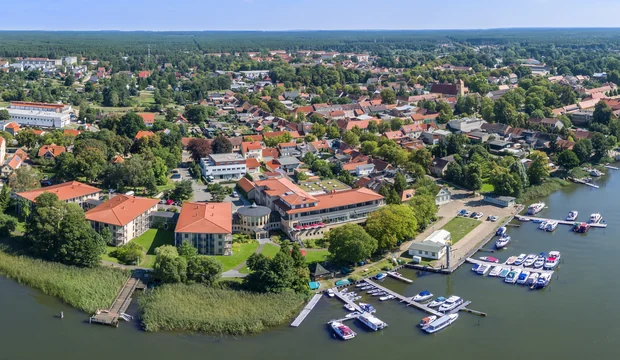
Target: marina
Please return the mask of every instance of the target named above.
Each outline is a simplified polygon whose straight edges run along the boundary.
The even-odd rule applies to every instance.
[[[537,272],[535,273],[544,274],[548,274],[552,275],[554,272],[554,270],[547,270],[540,268],[527,267],[522,265],[507,265],[507,264],[504,266],[513,269],[518,269],[522,271]],[[472,264],[481,265],[489,265],[489,263],[485,261],[474,259],[469,257],[466,261]],[[494,265],[496,264],[492,264],[490,265]]]
[[[403,277],[400,273],[392,271],[388,271],[387,274],[392,277],[396,279],[400,280],[407,283],[413,283],[413,280]]]
[[[560,220],[550,219],[538,217],[526,216],[522,216],[520,215],[515,217],[521,221],[526,222],[530,221],[539,223],[544,222],[553,221],[560,225],[567,225],[574,226],[576,221]],[[595,228],[605,228],[609,225],[606,223],[589,223],[590,227]]]

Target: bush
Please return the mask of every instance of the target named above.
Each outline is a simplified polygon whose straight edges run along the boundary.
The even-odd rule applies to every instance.
[[[118,248],[113,252],[113,256],[117,258],[121,263],[131,265],[138,265],[143,257],[145,249],[135,242],[131,242]]]

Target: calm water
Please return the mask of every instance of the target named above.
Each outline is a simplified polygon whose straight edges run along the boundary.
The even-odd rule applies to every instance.
[[[463,312],[455,324],[440,333],[430,336],[424,334],[415,326],[423,316],[421,312],[403,306],[395,301],[383,303],[374,298],[367,300],[376,306],[378,317],[390,325],[383,332],[369,333],[356,322],[348,322],[359,336],[347,342],[333,340],[325,324],[330,319],[343,316],[345,312],[339,300],[323,298],[312,313],[298,329],[284,326],[256,336],[240,338],[215,338],[198,335],[141,332],[133,323],[123,323],[118,329],[86,324],[87,315],[72,309],[55,299],[0,277],[0,359],[134,359],[199,359],[223,357],[241,359],[315,359],[333,355],[356,359],[368,359],[376,357],[417,357],[483,359],[511,359],[548,356],[552,359],[582,359],[589,356],[598,356],[604,359],[618,358],[620,336],[620,289],[617,285],[617,268],[620,240],[617,235],[620,211],[620,171],[599,181],[602,189],[575,186],[543,199],[550,206],[540,214],[545,217],[564,218],[570,209],[577,209],[583,221],[593,212],[600,212],[610,224],[609,229],[593,229],[585,235],[572,234],[567,226],[561,226],[553,233],[540,232],[535,224],[525,222],[521,228],[508,228],[513,240],[509,248],[495,255],[503,261],[510,255],[561,250],[563,261],[549,288],[542,291],[530,291],[520,286],[504,284],[500,279],[476,276],[465,266],[451,276],[420,274],[405,268],[402,273],[415,281],[411,286],[389,278],[383,282],[386,286],[409,296],[426,289],[438,296],[456,294],[473,301],[471,308],[489,313],[485,319]],[[65,317],[62,321],[55,316],[63,310]]]

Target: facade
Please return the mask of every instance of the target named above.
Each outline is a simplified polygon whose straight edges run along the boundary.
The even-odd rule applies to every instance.
[[[233,217],[233,233],[241,233],[251,235],[258,239],[265,239],[269,237],[271,210],[270,208],[263,206],[259,206],[254,203],[250,206],[242,207],[237,210]]]
[[[258,142],[243,142],[242,145],[242,154],[245,159],[253,158],[255,159],[262,160],[262,145]]]
[[[25,58],[16,60],[15,64],[16,64],[23,68],[35,68],[46,69],[51,68],[62,65],[62,59],[35,58]]]
[[[182,207],[178,221],[175,230],[175,242],[176,246],[180,246],[183,242],[187,241],[198,250],[199,254],[212,255],[232,255],[232,203],[203,203],[185,202]]]
[[[515,206],[517,200],[513,197],[507,196],[496,196],[488,194],[484,196],[484,201],[489,203],[503,207],[508,207]]]
[[[23,198],[33,206],[36,198],[43,193],[52,193],[56,195],[60,201],[63,201],[67,203],[77,203],[81,208],[85,208],[86,204],[88,200],[99,200],[102,194],[100,189],[75,181],[69,182],[23,192],[16,194],[18,198]]]
[[[446,125],[453,131],[460,133],[468,133],[474,131],[480,131],[482,126],[486,121],[482,119],[472,118],[463,118],[459,119],[450,120]]]
[[[201,159],[200,164],[203,176],[207,177],[211,176],[216,179],[224,179],[228,180],[233,179],[238,179],[244,176],[247,172],[246,161],[242,155],[237,153],[229,153],[225,154],[210,154],[208,158]]]
[[[442,187],[436,196],[436,200],[435,201],[436,205],[442,205],[447,203],[451,201],[451,194],[448,188],[446,187]]]
[[[69,125],[71,120],[72,109],[70,105],[13,101],[7,109],[9,113],[11,122],[14,122],[21,126],[32,126],[48,128],[62,128]]]
[[[442,229],[434,232],[428,237],[421,242],[415,242],[411,244],[408,250],[409,255],[414,256],[419,256],[423,258],[439,260],[446,254],[447,246],[451,239],[451,234],[447,231]]]
[[[88,211],[85,215],[87,219],[98,233],[107,228],[111,231],[113,243],[117,246],[123,245],[146,232],[151,227],[151,214],[157,211],[158,200],[124,195],[118,195]]]

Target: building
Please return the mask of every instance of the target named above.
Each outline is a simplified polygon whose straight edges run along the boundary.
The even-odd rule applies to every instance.
[[[105,229],[109,229],[112,235],[112,241],[116,246],[123,245],[146,232],[151,227],[151,214],[157,211],[158,200],[124,195],[118,195],[85,213],[86,218],[91,224],[95,230],[99,233]]]
[[[451,193],[447,187],[442,187],[437,194],[436,197],[435,203],[439,206],[450,202],[451,200]]]
[[[247,173],[246,161],[242,155],[238,153],[228,153],[224,154],[210,154],[209,157],[201,159],[200,164],[203,176],[207,177],[211,176],[216,179],[224,179],[228,180],[233,179],[237,179],[242,177]]]
[[[242,142],[241,151],[242,149],[242,154],[245,159],[253,158],[255,159],[262,160],[262,145],[258,142]]]
[[[451,234],[445,230],[441,229],[434,232],[428,237],[421,242],[413,242],[410,246],[408,250],[409,255],[414,256],[419,256],[423,258],[432,259],[436,260],[440,259],[446,254],[447,246],[451,239]]]
[[[155,114],[153,113],[138,113],[138,115],[142,118],[145,125],[145,126],[150,127],[151,127],[154,125],[155,119]]]
[[[513,197],[505,196],[497,196],[490,194],[488,194],[484,196],[484,201],[496,205],[503,207],[510,207],[515,206],[517,200]]]
[[[233,225],[232,223],[233,233],[241,233],[250,235],[258,239],[265,239],[269,238],[270,222],[271,215],[272,213],[270,208],[263,206],[259,206],[254,203],[252,205],[239,208],[233,217]],[[277,223],[272,227],[276,228],[278,227]]]
[[[185,202],[182,207],[178,221],[175,230],[175,244],[178,246],[187,241],[198,250],[199,254],[212,255],[232,255],[232,203],[205,203]]]
[[[453,154],[442,158],[435,158],[431,164],[430,169],[429,168],[431,175],[438,177],[442,177],[444,176],[446,171],[449,164],[455,161]]]
[[[459,119],[450,120],[446,125],[453,131],[457,133],[468,133],[474,131],[480,131],[482,126],[486,121],[482,119],[472,118],[463,118]]]
[[[58,66],[62,65],[62,59],[35,58],[24,58],[22,59],[18,59],[13,65],[17,64],[20,67],[24,69],[26,68],[30,68],[49,69]]]
[[[56,144],[53,144],[49,145],[42,145],[38,152],[38,157],[43,158],[47,160],[52,160],[56,158],[61,154],[65,152],[66,152],[66,148],[64,146],[54,145]]]
[[[28,126],[50,128],[62,128],[69,125],[73,111],[71,105],[59,104],[54,104],[13,101],[7,109],[9,113],[11,122],[15,122],[21,126]]]
[[[86,206],[87,200],[99,200],[102,194],[100,189],[75,181],[72,181],[64,183],[27,191],[16,194],[18,198],[21,198],[25,200],[33,206],[36,198],[43,193],[52,193],[56,195],[60,201],[63,201],[67,203],[75,203],[84,209]]]

